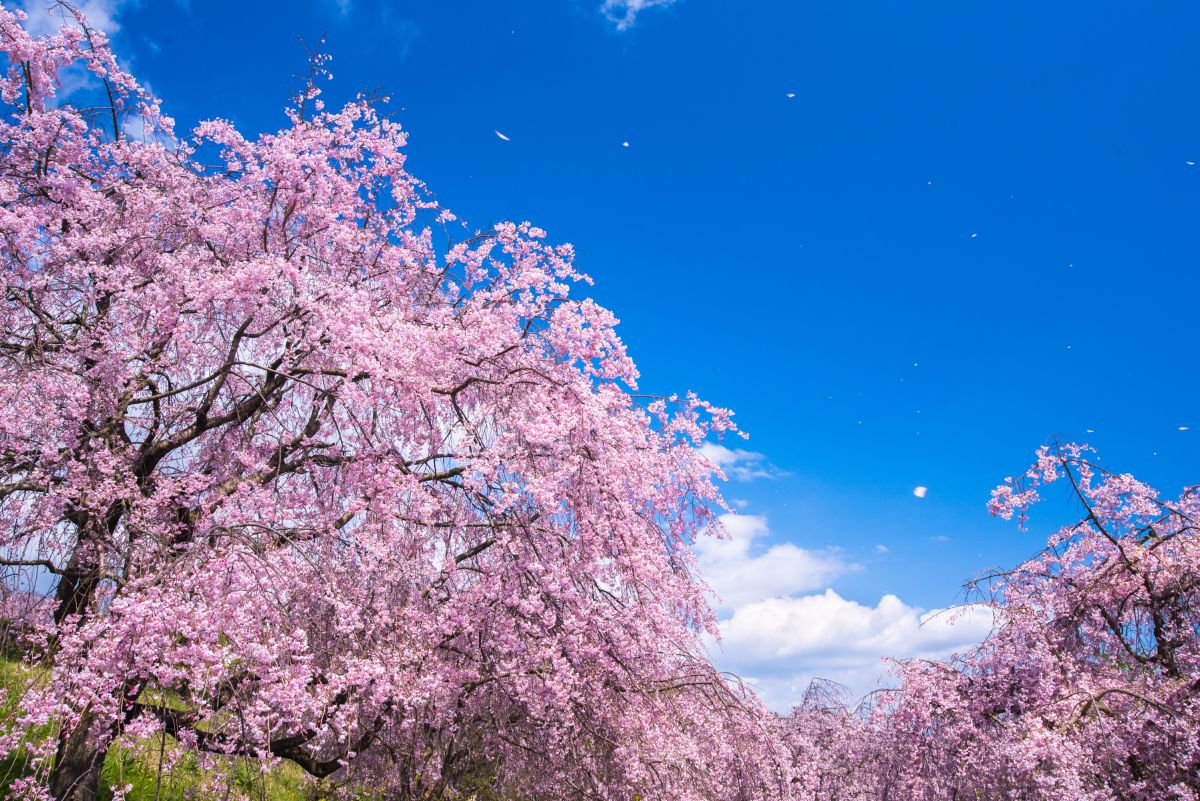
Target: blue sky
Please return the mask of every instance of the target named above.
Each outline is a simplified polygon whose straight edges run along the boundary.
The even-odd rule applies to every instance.
[[[727,491],[743,508],[732,550],[707,553],[718,580],[769,587],[726,608],[726,664],[758,679],[771,703],[782,706],[817,671],[865,687],[884,647],[897,655],[940,653],[979,634],[980,625],[914,627],[922,612],[961,601],[960,584],[987,564],[1011,564],[1037,550],[1051,518],[1027,534],[985,515],[988,491],[1052,435],[1092,442],[1107,463],[1172,491],[1200,479],[1196,298],[1200,224],[1200,68],[1200,6],[1183,2],[828,2],[683,0],[602,5],[603,0],[255,2],[90,0],[83,6],[107,21],[120,51],[182,125],[219,115],[252,132],[278,128],[293,76],[305,70],[297,36],[314,43],[325,32],[333,59],[333,98],[379,85],[411,134],[409,167],[454,211],[480,227],[499,219],[529,219],[575,245],[599,300],[614,310],[649,391],[694,390],[735,410],[750,438]]]

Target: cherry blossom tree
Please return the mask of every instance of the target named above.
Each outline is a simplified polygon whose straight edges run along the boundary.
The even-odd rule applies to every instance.
[[[35,773],[14,787],[28,798],[91,799],[112,743],[164,733],[195,752],[292,762],[314,776],[367,782],[399,798],[453,797],[463,777],[486,774],[503,795],[526,798],[762,799],[781,796],[789,782],[774,722],[753,697],[706,662],[700,638],[715,627],[688,548],[694,533],[715,523],[714,467],[696,448],[706,437],[734,430],[728,412],[693,397],[638,396],[637,375],[606,309],[568,294],[580,280],[569,245],[554,245],[532,224],[503,223],[439,246],[455,221],[404,168],[405,133],[366,96],[330,111],[317,86],[328,76],[320,56],[279,132],[248,138],[227,121],[209,120],[183,135],[82,17],[52,36],[30,36],[17,13],[1,9],[0,221],[4,291],[0,309],[0,545],[7,604],[44,594],[43,614],[25,615],[23,655],[45,672],[0,736],[0,751],[31,753]]]
[[[1051,483],[1065,483],[1084,511],[1083,518],[1056,531],[1043,553],[1012,570],[979,581],[998,620],[993,634],[980,646],[948,662],[915,660],[897,666],[898,688],[877,693],[867,711],[845,703],[801,706],[788,720],[788,739],[807,798],[853,800],[897,798],[931,801],[946,799],[1082,799],[1086,801],[1192,801],[1200,797],[1200,521],[1200,488],[1190,487],[1172,501],[1127,474],[1113,474],[1098,466],[1084,446],[1043,447],[1030,470],[1005,482],[994,493],[989,509],[999,517],[1023,517]]]
[[[1040,449],[1036,463],[1023,475],[1010,479],[993,493],[992,514],[1023,519],[1046,485],[1062,482],[1085,512],[1081,520],[1057,530],[1042,555],[995,579],[994,592],[1001,593],[1003,626],[973,658],[974,672],[964,690],[975,697],[975,712],[1004,732],[999,748],[1008,740],[1016,746],[1001,762],[1015,781],[1031,782],[1042,798],[1074,791],[1081,798],[1158,799],[1200,799],[1200,609],[1200,487],[1189,487],[1173,500],[1127,474],[1111,473],[1098,464],[1086,447],[1068,444]]]

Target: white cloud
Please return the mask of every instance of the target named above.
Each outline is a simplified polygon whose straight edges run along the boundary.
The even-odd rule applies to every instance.
[[[697,541],[696,554],[701,574],[713,589],[719,599],[717,606],[721,609],[734,609],[761,600],[784,597],[825,587],[836,577],[858,566],[847,564],[834,550],[810,551],[789,542],[777,544],[765,549],[756,548],[755,543],[770,534],[766,518],[758,515],[724,514],[720,519],[729,536],[726,540],[708,536]]]
[[[768,705],[783,712],[799,701],[812,678],[826,678],[848,686],[856,697],[876,687],[886,672],[885,658],[943,658],[980,642],[991,630],[993,620],[990,608],[976,605],[929,612],[907,605],[894,595],[885,595],[873,608],[843,598],[830,588],[823,593],[761,600],[741,606],[719,624],[723,642],[716,656],[721,667],[750,679]]]
[[[633,26],[639,13],[644,10],[655,7],[666,7],[672,5],[676,0],[604,0],[600,9],[607,19],[615,24],[618,30],[626,30]]]
[[[701,454],[718,467],[730,478],[745,481],[761,478],[772,478],[783,474],[767,462],[764,454],[740,449],[731,449],[717,443],[705,442],[700,447]]]
[[[717,595],[721,643],[711,643],[717,666],[746,678],[770,707],[782,712],[799,702],[812,679],[825,678],[845,685],[856,698],[887,682],[888,659],[943,658],[979,643],[992,628],[992,610],[978,604],[928,612],[887,593],[872,607],[842,597],[829,585],[844,573],[860,569],[835,549],[809,550],[790,542],[765,544],[771,533],[766,517],[760,515],[726,514],[719,518],[728,535],[727,539],[701,538],[695,546],[699,571]],[[887,553],[886,546],[876,545],[876,553]]]
[[[21,7],[28,16],[25,26],[27,30],[36,35],[55,33],[63,26],[78,27],[74,17],[62,7],[48,0],[24,0]],[[131,5],[130,0],[85,0],[73,3],[87,21],[90,26],[111,36],[121,28],[117,18],[123,6]]]

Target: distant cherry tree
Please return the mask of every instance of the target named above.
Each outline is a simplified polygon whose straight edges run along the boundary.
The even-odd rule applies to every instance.
[[[847,704],[803,705],[786,722],[803,797],[834,801],[900,798],[916,801],[973,800],[1193,801],[1200,797],[1200,488],[1191,487],[1171,501],[1130,475],[1106,472],[1083,446],[1043,447],[1031,469],[996,488],[989,509],[1000,517],[1024,516],[1050,483],[1066,484],[1084,512],[1081,519],[1056,531],[1044,552],[1013,570],[987,577],[979,585],[996,617],[996,629],[983,644],[950,661],[912,660],[898,666],[899,687],[875,694],[868,709]]]
[[[688,546],[721,505],[699,443],[733,429],[728,412],[693,397],[646,398],[608,310],[568,293],[580,281],[571,250],[529,223],[503,223],[439,246],[454,220],[405,169],[403,130],[365,96],[330,111],[317,85],[327,77],[320,55],[279,132],[248,138],[227,121],[212,120],[182,134],[82,17],[52,36],[31,36],[17,12],[0,9],[3,119],[0,123],[0,556],[8,605],[45,595],[47,601],[22,619],[22,656],[44,671],[5,724],[0,751],[31,755],[34,772],[14,788],[30,798],[92,799],[107,750],[115,743],[164,733],[191,751],[294,763],[313,776],[359,781],[402,799],[454,797],[464,777],[486,776],[498,794],[529,799],[752,799],[776,797],[788,788],[772,720],[753,697],[708,664],[700,638],[716,628]]]

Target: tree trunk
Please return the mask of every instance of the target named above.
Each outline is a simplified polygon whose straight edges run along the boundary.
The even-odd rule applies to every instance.
[[[76,542],[64,572],[60,577],[55,591],[55,601],[54,622],[59,625],[68,617],[74,615],[86,615],[90,610],[100,579],[96,546],[86,535],[89,524],[87,516],[76,514],[72,520],[78,532]]]
[[[80,721],[65,738],[60,735],[54,766],[50,775],[50,794],[58,801],[96,801],[101,772],[108,748],[97,745],[90,736],[93,716],[90,712],[85,712]]]
[[[101,772],[111,736],[95,737],[96,716],[90,708],[85,708],[75,726],[68,732],[60,731],[55,760],[49,779],[51,796],[58,801],[96,801]],[[72,520],[80,534],[56,590],[55,624],[60,624],[69,616],[87,617],[93,610],[96,592],[101,580],[97,545],[85,534],[89,529],[89,519],[84,515],[76,515]],[[120,519],[120,508],[114,505],[106,521],[111,531]],[[58,649],[52,645],[52,653]]]

